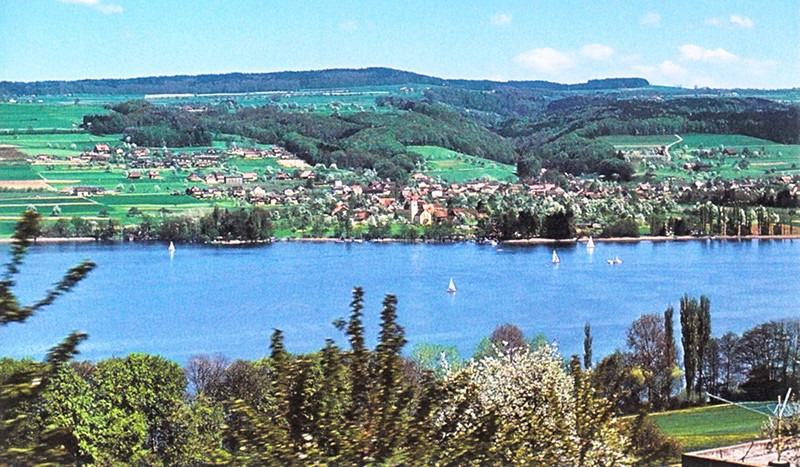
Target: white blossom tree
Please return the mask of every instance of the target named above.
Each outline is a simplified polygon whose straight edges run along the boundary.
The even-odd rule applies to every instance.
[[[605,401],[594,398],[587,378],[567,372],[556,348],[548,344],[535,349],[519,348],[506,353],[497,350],[498,357],[487,357],[469,362],[463,370],[448,373],[445,384],[447,394],[436,418],[436,435],[442,448],[441,457],[457,464],[574,465],[592,466],[628,465],[631,461],[625,453],[626,439],[618,430]]]

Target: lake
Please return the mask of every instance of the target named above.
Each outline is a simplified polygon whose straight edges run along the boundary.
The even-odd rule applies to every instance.
[[[712,332],[715,337],[729,331],[739,332],[767,320],[800,316],[800,240],[599,243],[591,256],[583,244],[557,247],[562,264],[551,265],[552,246],[511,247],[470,244],[280,243],[255,247],[219,247],[179,245],[172,260],[165,245],[119,244],[51,244],[32,247],[15,290],[28,302],[41,296],[67,269],[85,257],[96,262],[98,267],[72,292],[21,325],[13,324],[0,328],[0,356],[41,358],[46,351],[75,329],[87,332],[90,338],[81,345],[80,359],[97,359],[137,352],[157,353],[182,363],[195,354],[221,353],[231,358],[254,359],[268,354],[269,337],[274,327],[283,330],[288,351],[305,352],[320,349],[329,336],[346,346],[346,338],[330,324],[335,318],[348,318],[352,287],[360,284],[366,291],[365,322],[370,346],[376,343],[381,302],[387,292],[398,296],[398,321],[405,329],[409,345],[422,342],[456,345],[463,357],[470,356],[478,342],[501,323],[516,323],[530,338],[539,332],[558,344],[563,354],[582,353],[583,325],[588,322],[593,327],[595,359],[625,345],[625,330],[641,313],[662,313],[668,305],[674,305],[677,334],[679,298],[685,293],[695,297],[705,293],[711,300]],[[445,292],[451,277],[459,290],[453,295]],[[624,263],[610,266],[605,260],[618,256]]]

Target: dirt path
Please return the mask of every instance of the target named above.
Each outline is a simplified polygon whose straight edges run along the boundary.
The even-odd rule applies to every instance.
[[[681,137],[677,134],[673,135],[678,139],[665,147],[665,153],[668,162],[671,162],[671,156],[669,152],[669,149],[676,144],[677,144],[683,141],[683,138]]]

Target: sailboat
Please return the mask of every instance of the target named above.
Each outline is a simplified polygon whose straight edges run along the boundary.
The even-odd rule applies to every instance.
[[[595,248],[595,245],[593,241],[593,239],[590,235],[588,242],[587,243],[587,249],[591,250]]]
[[[175,249],[175,247],[172,241],[171,240],[168,249],[170,253],[174,253]]]
[[[560,259],[557,254],[555,250],[553,250],[553,253],[551,262],[554,264],[558,264],[560,263]]]
[[[453,280],[451,277],[450,282],[448,288],[447,287],[447,292],[452,294],[456,293],[456,288]]]

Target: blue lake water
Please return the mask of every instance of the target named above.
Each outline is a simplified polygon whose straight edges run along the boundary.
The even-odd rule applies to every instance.
[[[289,351],[306,352],[320,349],[328,336],[346,346],[346,339],[330,323],[338,317],[348,318],[352,286],[361,285],[366,293],[365,322],[370,346],[375,344],[382,298],[388,292],[397,295],[399,320],[411,345],[423,341],[457,346],[463,357],[470,356],[479,340],[502,323],[515,323],[529,336],[540,333],[557,342],[563,354],[582,353],[583,324],[592,323],[596,358],[625,346],[625,331],[632,321],[644,313],[662,313],[669,304],[676,308],[683,293],[711,298],[713,335],[741,331],[767,320],[800,316],[800,240],[599,244],[591,256],[583,245],[558,247],[561,265],[550,265],[552,248],[546,246],[494,248],[488,245],[464,244],[280,243],[256,247],[179,246],[172,260],[164,245],[117,245],[73,244],[43,245],[32,248],[19,276],[17,292],[28,301],[36,299],[72,265],[87,257],[99,265],[75,290],[24,323],[0,327],[0,356],[40,356],[74,329],[85,331],[91,337],[81,345],[81,358],[97,359],[137,352],[157,353],[184,363],[191,355],[221,353],[232,358],[257,358],[267,354],[271,329],[282,328]],[[444,292],[452,276],[459,291],[454,296]],[[605,260],[618,255],[625,263],[611,267]]]

